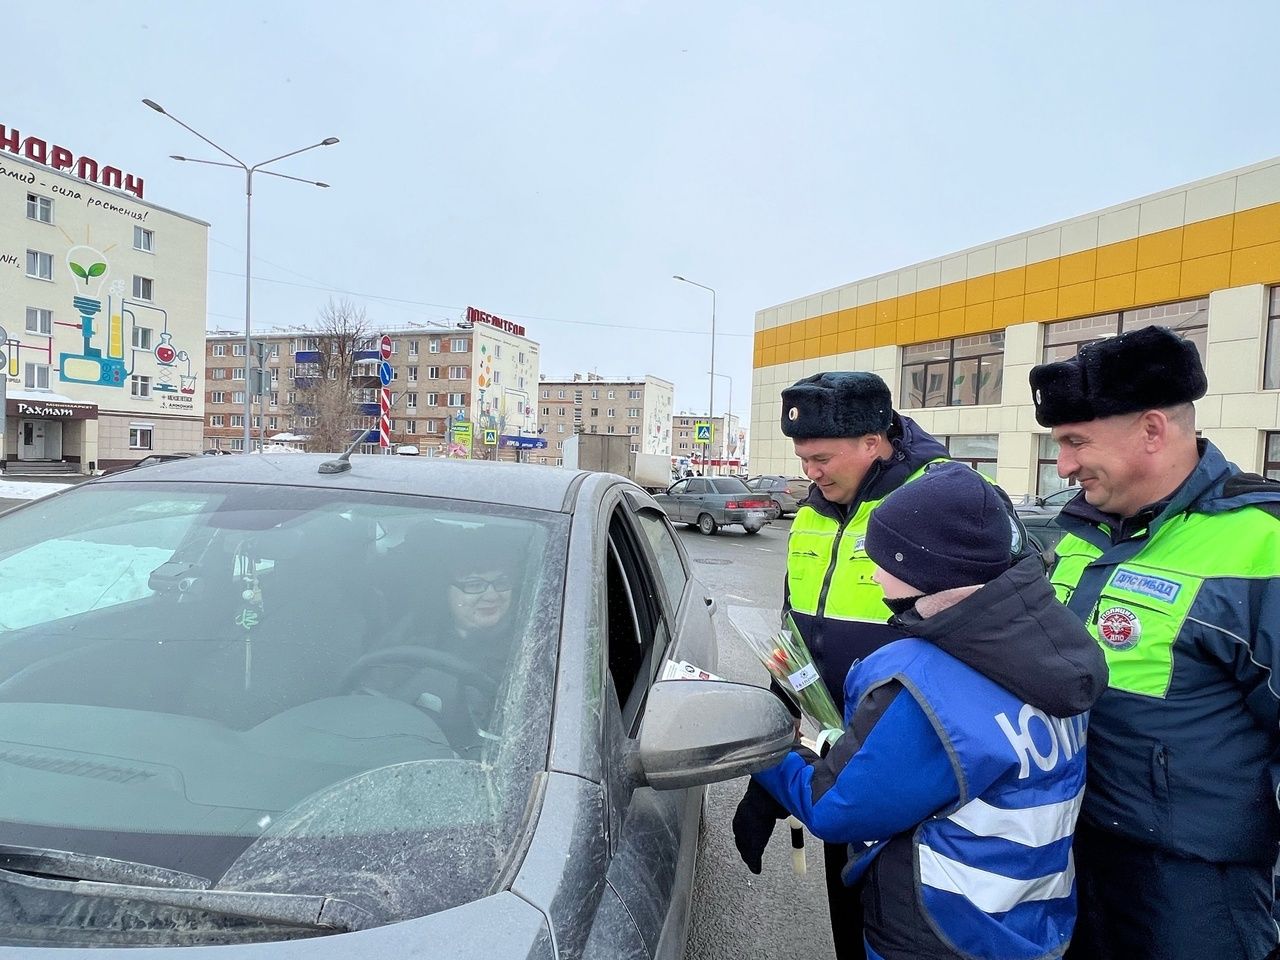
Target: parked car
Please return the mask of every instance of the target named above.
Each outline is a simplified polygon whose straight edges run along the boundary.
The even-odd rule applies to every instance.
[[[92,480],[0,515],[0,942],[7,956],[100,957],[99,947],[145,947],[148,960],[187,957],[195,945],[234,944],[236,958],[376,958],[406,956],[540,960],[682,957],[705,783],[753,771],[781,759],[794,739],[793,721],[774,695],[762,688],[716,681],[661,679],[668,660],[716,670],[712,607],[666,517],[648,494],[622,478],[539,466],[397,457],[266,456],[193,458]],[[502,628],[465,632],[460,654],[441,649],[467,596],[481,613],[503,607]],[[467,551],[505,571],[457,580],[449,559]]]
[[[703,535],[714,535],[720,527],[728,525],[741,525],[747,534],[755,534],[772,518],[773,502],[766,496],[752,492],[744,482],[735,477],[688,477],[674,483],[665,494],[656,494],[655,499],[673,522],[682,522],[698,528]]]
[[[1036,495],[1032,504],[1018,505],[1016,509],[1030,537],[1041,552],[1052,551],[1066,534],[1057,521],[1060,511],[1065,504],[1080,494],[1080,486],[1071,486],[1041,497]]]
[[[807,478],[776,475],[762,475],[747,480],[746,485],[753,491],[762,493],[771,499],[777,517],[794,516],[798,509],[800,502],[809,494],[810,482]]]

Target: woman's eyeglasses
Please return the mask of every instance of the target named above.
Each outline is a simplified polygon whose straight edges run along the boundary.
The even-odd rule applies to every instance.
[[[491,580],[481,577],[471,577],[453,582],[453,586],[465,594],[472,595],[480,595],[490,588],[499,593],[507,593],[513,589],[513,584],[510,578],[504,575]]]

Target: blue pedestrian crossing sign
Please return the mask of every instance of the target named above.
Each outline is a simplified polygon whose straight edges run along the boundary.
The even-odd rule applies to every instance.
[[[695,422],[695,443],[708,444],[711,442],[711,424],[708,422]]]

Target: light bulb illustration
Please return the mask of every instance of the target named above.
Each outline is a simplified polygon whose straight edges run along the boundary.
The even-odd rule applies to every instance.
[[[77,278],[77,293],[100,300],[102,286],[106,281],[109,274],[109,266],[105,254],[95,248],[85,245],[79,245],[69,249],[66,256],[67,269]]]

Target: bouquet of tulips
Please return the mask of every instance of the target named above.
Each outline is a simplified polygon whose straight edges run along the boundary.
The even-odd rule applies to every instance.
[[[730,606],[727,611],[729,622],[764,665],[778,686],[800,710],[803,716],[817,726],[830,743],[843,732],[843,722],[831,696],[818,674],[811,654],[789,614],[782,620],[777,612],[754,607]]]

